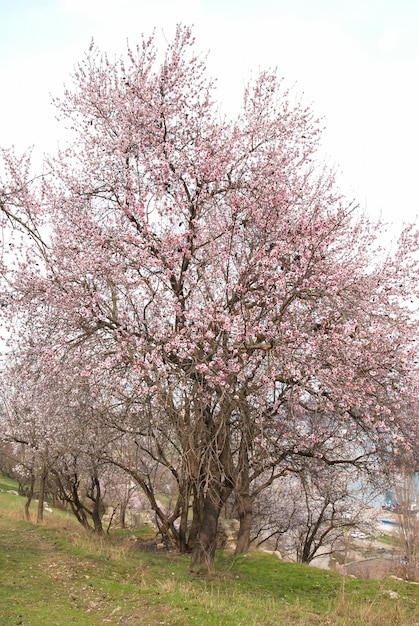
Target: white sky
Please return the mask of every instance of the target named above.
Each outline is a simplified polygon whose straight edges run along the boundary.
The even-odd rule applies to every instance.
[[[325,120],[324,149],[329,158],[341,171],[341,187],[351,201],[354,197],[368,213],[400,226],[403,222],[414,221],[419,211],[418,173],[419,165],[419,0],[92,0],[0,0],[0,147],[10,147],[13,143],[19,152],[32,145],[39,151],[54,151],[62,132],[55,121],[49,94],[60,95],[63,83],[71,84],[69,75],[88,47],[92,36],[100,48],[112,53],[124,53],[127,37],[134,46],[142,32],[148,36],[155,26],[158,35],[171,39],[176,22],[193,25],[199,51],[208,54],[209,73],[219,80],[220,99],[229,111],[240,101],[243,85],[259,68],[276,67],[288,85],[296,84],[296,88]]]

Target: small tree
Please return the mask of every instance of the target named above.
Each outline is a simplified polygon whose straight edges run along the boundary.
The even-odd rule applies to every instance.
[[[416,475],[412,473],[406,473],[396,486],[395,491],[396,502],[395,511],[397,522],[396,531],[395,535],[399,541],[402,551],[401,567],[403,575],[406,580],[417,581],[419,576],[419,492]]]
[[[28,483],[27,496],[27,502],[25,508],[25,515],[29,519],[29,508],[36,491],[38,496],[37,523],[43,523],[44,505],[46,496],[48,475],[56,457],[56,452],[50,444],[54,427],[44,416],[41,404],[36,396],[36,389],[28,384],[28,379],[20,381],[3,393],[1,414],[2,436],[3,440],[11,444],[17,464],[21,467]]]
[[[352,467],[330,467],[318,460],[313,459],[302,463],[299,468],[295,467],[293,471],[276,481],[264,496],[254,521],[255,542],[259,545],[269,540],[275,540],[277,548],[282,548],[285,542],[287,552],[291,552],[297,561],[309,563],[318,556],[333,553],[340,541],[350,528],[355,527],[365,521],[368,501],[372,499],[372,476],[364,476]],[[362,484],[368,484],[368,489],[363,488]]]

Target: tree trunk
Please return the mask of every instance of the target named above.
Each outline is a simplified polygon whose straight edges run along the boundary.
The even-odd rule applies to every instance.
[[[36,479],[35,475],[33,471],[31,471],[31,475],[29,488],[27,494],[27,499],[25,505],[25,517],[27,521],[30,521],[30,505],[34,495],[35,483],[35,479]]]
[[[188,529],[189,509],[191,494],[191,489],[189,485],[183,489],[183,493],[180,492],[179,498],[180,506],[180,519],[178,531],[179,533],[179,544],[178,548],[180,552],[184,554],[190,550],[188,540]]]
[[[91,515],[94,527],[94,533],[101,535],[103,534],[103,528],[101,518],[101,490],[100,481],[96,475],[92,476],[91,483],[91,489],[88,495],[93,503],[93,507],[91,513]]]
[[[119,505],[115,506],[117,507],[113,507],[112,513],[106,529],[106,533],[108,536],[112,525],[113,520],[116,513],[117,509]]]
[[[37,521],[38,525],[43,523],[44,506],[45,493],[46,481],[48,472],[46,467],[44,463],[42,470],[40,478],[39,493],[38,500]]]
[[[100,500],[98,500],[94,502],[94,506],[92,511],[91,514],[94,527],[94,533],[101,535],[104,534],[102,522],[101,518],[100,507],[101,503]]]
[[[236,504],[238,512],[239,522],[240,523],[237,540],[235,551],[236,555],[245,553],[249,550],[250,544],[250,535],[253,516],[253,497],[249,494],[241,494],[237,499]]]
[[[83,504],[80,499],[78,490],[79,486],[79,476],[75,473],[62,476],[57,472],[54,471],[53,474],[55,477],[59,492],[63,500],[69,504],[73,513],[80,524],[87,530],[91,532],[94,530],[88,520],[88,515],[91,516],[91,513]]]
[[[203,499],[198,497],[196,486],[193,486],[192,511],[192,519],[188,537],[187,542],[187,547],[188,551],[193,551],[198,534],[201,526],[203,515]]]
[[[219,516],[224,502],[219,493],[216,493],[216,488],[208,491],[204,499],[200,528],[194,543],[190,567],[191,571],[211,573],[214,571],[214,561],[217,544],[217,533]]]
[[[236,545],[235,554],[242,554],[248,551],[250,544],[250,533],[252,521],[253,507],[254,496],[250,495],[250,478],[249,451],[247,438],[244,432],[240,443],[239,458],[240,470],[237,482],[235,503],[240,525]]]
[[[120,528],[122,529],[126,529],[126,518],[127,504],[127,500],[124,500],[120,505]],[[116,507],[115,506],[114,512],[116,511]],[[112,517],[115,514],[113,513]]]

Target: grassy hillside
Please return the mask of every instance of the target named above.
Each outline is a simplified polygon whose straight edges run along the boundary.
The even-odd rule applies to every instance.
[[[280,562],[275,556],[255,552],[239,558],[221,552],[217,561],[217,575],[211,579],[196,577],[189,573],[189,557],[163,552],[145,550],[144,530],[137,533],[116,533],[105,541],[88,536],[69,516],[58,511],[49,514],[43,527],[23,520],[24,499],[7,491],[16,487],[11,481],[0,477],[0,625],[53,626],[93,626],[101,624],[148,626],[158,625],[235,626],[322,625],[339,626],[360,625],[419,625],[419,586],[392,579],[381,581],[369,581],[347,578],[311,567]]]

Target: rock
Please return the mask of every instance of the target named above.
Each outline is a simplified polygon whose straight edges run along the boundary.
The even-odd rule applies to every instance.
[[[237,542],[238,531],[239,529],[239,524],[238,520],[221,518],[218,525],[217,542],[217,548],[220,549],[234,550]]]

